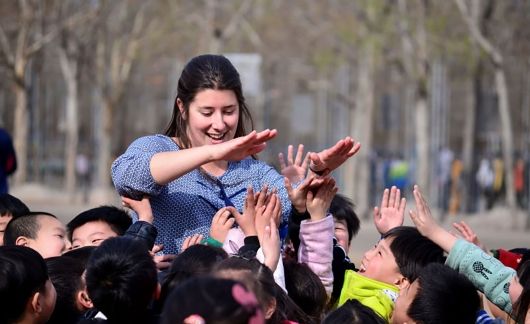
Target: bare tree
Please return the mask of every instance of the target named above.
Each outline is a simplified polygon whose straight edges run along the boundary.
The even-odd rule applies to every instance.
[[[126,1],[115,4],[105,3],[105,7],[100,9],[104,14],[100,16],[101,20],[99,24],[101,28],[97,31],[96,48],[96,88],[99,111],[97,116],[99,118],[96,137],[98,143],[97,148],[96,183],[102,189],[110,188],[110,171],[114,117],[115,111],[123,95],[130,76],[133,63],[137,57],[142,37],[153,27],[147,26],[145,17],[148,4],[143,2],[138,8]],[[112,15],[113,19],[109,19]]]
[[[468,4],[463,0],[455,0],[455,1],[462,16],[469,29],[471,38],[478,44],[488,57],[494,67],[495,83],[498,99],[498,108],[501,121],[502,147],[506,184],[506,198],[507,204],[510,209],[516,209],[516,204],[514,182],[512,170],[513,164],[513,143],[512,124],[510,114],[510,108],[507,82],[504,67],[504,60],[501,51],[493,45],[491,41],[486,38],[481,30],[479,25],[478,16],[474,15]],[[473,0],[474,6],[478,5],[476,0]],[[515,216],[516,212],[511,213]]]
[[[400,13],[400,18],[398,24],[402,42],[402,60],[406,73],[414,94],[415,130],[417,162],[416,182],[423,188],[429,188],[430,179],[429,168],[430,163],[429,152],[429,146],[430,140],[429,131],[428,80],[429,66],[427,48],[427,37],[425,27],[425,21],[426,9],[424,0],[415,1],[412,7],[410,2],[399,0],[398,5]],[[416,21],[412,29],[409,24],[410,19],[414,14]]]
[[[64,26],[61,31],[60,44],[57,48],[58,56],[62,74],[66,85],[66,103],[65,107],[66,113],[65,128],[66,143],[65,150],[65,191],[70,194],[72,198],[76,188],[76,176],[75,163],[78,150],[79,134],[78,135],[79,123],[79,68],[80,54],[87,46],[88,37],[86,32],[91,32],[93,26],[89,23],[76,26]],[[71,15],[71,9],[86,12],[86,20],[95,18],[97,13],[91,8],[82,7],[74,8],[68,8],[67,3],[63,3],[64,8],[61,8],[61,13],[65,15]]]

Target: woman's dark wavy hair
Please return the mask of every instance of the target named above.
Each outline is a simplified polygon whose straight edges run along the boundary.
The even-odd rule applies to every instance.
[[[184,68],[178,82],[177,95],[174,102],[174,106],[171,121],[165,131],[165,135],[170,137],[175,136],[179,139],[179,145],[184,146],[181,148],[190,148],[191,144],[187,134],[188,120],[183,118],[177,103],[178,99],[182,101],[186,115],[188,113],[190,104],[195,98],[198,92],[208,89],[217,90],[232,90],[236,96],[239,106],[239,118],[235,136],[238,137],[246,135],[246,122],[253,130],[253,121],[243,95],[242,86],[239,74],[233,65],[225,56],[207,54],[194,57],[188,62]]]

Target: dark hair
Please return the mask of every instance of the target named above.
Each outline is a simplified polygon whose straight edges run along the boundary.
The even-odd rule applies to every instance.
[[[160,297],[158,303],[162,305],[169,294],[178,284],[194,276],[205,275],[210,272],[214,265],[228,257],[227,253],[223,249],[200,244],[196,245],[193,245],[181,253],[174,259],[162,285]]]
[[[362,304],[356,299],[350,299],[340,307],[333,311],[328,314],[322,322],[322,324],[347,323],[356,324],[383,324],[388,323],[370,308]]]
[[[19,320],[23,314],[27,303],[34,293],[44,291],[48,276],[46,264],[40,254],[32,249],[21,246],[0,246],[0,303],[2,310],[0,313],[0,323],[10,323]]]
[[[476,318],[476,314],[480,306],[480,299],[476,289],[472,282],[463,275],[447,266],[440,264],[432,263],[423,268],[417,279],[418,281],[418,290],[407,311],[407,315],[417,323],[430,323],[434,324],[457,323],[475,323]]]
[[[0,195],[0,215],[5,215],[10,214],[14,219],[30,212],[29,208],[19,199],[9,194],[5,193]]]
[[[21,216],[13,219],[7,224],[4,234],[4,245],[9,246],[15,245],[18,237],[24,236],[31,239],[36,239],[38,232],[40,229],[40,225],[38,221],[38,216],[47,216],[55,218],[57,217],[52,214],[44,212],[30,212]]]
[[[157,286],[157,271],[153,259],[142,242],[126,237],[116,237],[105,240],[92,254],[88,261],[86,272],[86,283],[88,293],[95,307],[103,313],[111,322],[136,322],[145,316],[147,307],[151,300]]]
[[[216,277],[221,277],[235,279],[240,281],[251,291],[255,294],[262,307],[265,307],[275,300],[276,306],[274,313],[267,321],[267,323],[279,323],[285,320],[289,320],[307,324],[317,323],[295,304],[282,288],[276,284],[272,271],[256,259],[249,259],[238,257],[230,257],[218,263],[214,268],[213,272]]]
[[[161,324],[183,323],[185,319],[191,315],[198,315],[204,319],[206,323],[213,324],[247,324],[258,312],[262,312],[256,299],[253,303],[250,299],[247,304],[243,304],[237,298],[240,296],[234,296],[234,290],[238,285],[242,289],[241,293],[247,290],[242,284],[230,279],[226,279],[206,277],[195,277],[185,281],[174,289],[169,296],[164,306],[163,312],[161,316]]]
[[[444,263],[445,259],[443,249],[433,242],[419,233],[415,227],[404,226],[400,226],[392,229],[383,235],[383,238],[388,238],[393,239],[389,245],[394,256],[400,272],[411,284],[417,277],[423,267],[430,263]]]
[[[184,119],[177,103],[178,100],[182,101],[186,114],[189,110],[190,104],[195,98],[198,92],[208,89],[219,90],[229,90],[233,91],[237,99],[239,106],[239,118],[237,128],[235,133],[235,137],[239,137],[246,134],[246,123],[250,123],[251,130],[253,127],[253,123],[251,115],[242,92],[242,87],[239,74],[230,61],[225,56],[208,54],[194,57],[186,64],[178,81],[177,97],[176,95],[171,121],[164,134],[171,137],[176,136],[179,140],[183,148],[189,148],[191,144],[187,134],[187,119]]]
[[[86,246],[82,247],[71,250],[64,252],[62,256],[63,256],[78,260],[82,264],[85,269],[87,264],[87,263],[92,253],[97,247],[98,246]]]
[[[357,234],[360,228],[360,221],[357,215],[354,210],[354,204],[350,199],[343,195],[337,193],[332,200],[330,207],[330,212],[336,220],[342,220],[346,221],[347,229],[349,237],[350,244],[352,239]]]
[[[90,209],[83,212],[74,217],[67,225],[68,238],[71,242],[73,231],[87,223],[92,222],[101,221],[107,223],[114,232],[119,236],[123,235],[132,224],[132,220],[125,210],[112,206],[102,206]]]
[[[523,288],[521,294],[513,306],[513,311],[511,316],[514,318],[516,323],[524,323],[526,315],[528,311],[530,303],[530,261],[527,261],[520,265],[517,273],[519,281]]]
[[[56,305],[54,310],[48,323],[62,323],[67,324],[77,322],[83,311],[78,310],[76,304],[76,296],[78,291],[82,290],[84,285],[82,279],[82,275],[85,269],[84,264],[80,261],[70,257],[59,256],[49,258],[45,260],[48,269],[48,273],[57,293]]]
[[[320,279],[306,264],[300,264],[293,260],[284,259],[284,267],[286,288],[289,296],[306,314],[312,317],[315,321],[320,322],[326,306],[328,298],[325,288]]]

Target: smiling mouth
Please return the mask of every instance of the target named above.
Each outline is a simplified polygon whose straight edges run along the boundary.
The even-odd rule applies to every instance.
[[[215,141],[220,141],[224,139],[226,135],[226,133],[222,133],[224,134],[207,134],[208,137]]]

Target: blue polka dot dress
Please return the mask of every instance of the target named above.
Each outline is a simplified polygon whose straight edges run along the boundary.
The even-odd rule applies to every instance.
[[[150,161],[153,155],[161,152],[176,151],[180,149],[172,139],[163,135],[154,135],[139,138],[130,145],[126,152],[115,160],[112,166],[112,179],[119,194],[140,200],[143,195],[149,195],[154,217],[154,224],[159,232],[156,243],[164,245],[164,253],[178,254],[185,237],[198,233],[208,236],[212,218],[219,209],[226,206],[234,206],[242,213],[247,188],[250,184],[257,192],[266,184],[271,188],[277,188],[282,204],[282,219],[285,224],[290,214],[291,206],[283,181],[283,177],[272,167],[263,162],[249,158],[235,162],[229,162],[227,171],[218,178],[206,173],[200,169],[196,169],[165,185],[158,185],[154,180],[150,172]]]

